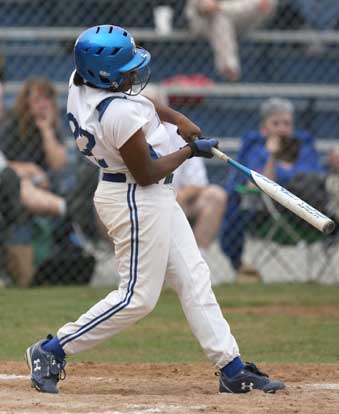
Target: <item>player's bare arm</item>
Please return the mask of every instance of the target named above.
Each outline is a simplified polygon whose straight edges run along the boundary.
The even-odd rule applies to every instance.
[[[149,152],[149,148],[142,130],[140,128],[120,149],[120,153],[126,165],[139,185],[144,186],[154,184],[172,172],[188,158],[192,155],[192,150],[188,145],[179,150],[156,160],[151,159]]]

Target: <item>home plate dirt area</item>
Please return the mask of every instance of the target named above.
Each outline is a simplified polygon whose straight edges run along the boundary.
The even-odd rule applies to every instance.
[[[272,377],[284,381],[288,388],[273,395],[257,391],[242,395],[218,394],[218,378],[214,374],[214,369],[208,363],[198,364],[134,364],[122,363],[70,362],[67,368],[67,377],[65,381],[60,382],[59,395],[40,394],[31,388],[26,365],[20,362],[0,361],[0,414],[74,413],[117,414],[162,413],[166,414],[209,413],[256,414],[256,413],[279,414],[299,413],[306,414],[339,414],[339,365],[295,364],[258,364],[261,369]]]

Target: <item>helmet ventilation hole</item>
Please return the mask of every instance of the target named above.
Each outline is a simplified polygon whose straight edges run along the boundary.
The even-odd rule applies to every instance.
[[[110,26],[109,31],[109,33],[112,33],[113,29],[113,26]]]
[[[114,48],[110,54],[111,55],[115,55],[119,52],[121,48]]]
[[[98,55],[100,55],[104,49],[104,47],[100,47],[96,52],[95,54]]]
[[[100,80],[104,83],[109,84],[110,82],[111,81],[107,78],[100,75],[99,76]]]
[[[99,33],[100,29],[100,27],[97,27],[96,32],[97,33]]]
[[[128,35],[126,31],[124,31],[123,34],[125,36],[127,36]]]

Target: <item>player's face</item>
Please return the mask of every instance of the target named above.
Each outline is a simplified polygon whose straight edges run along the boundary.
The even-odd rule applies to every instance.
[[[43,91],[38,88],[32,88],[28,97],[28,102],[31,114],[35,118],[45,117],[49,113],[54,110],[52,99]]]
[[[130,71],[132,72],[127,72],[122,74],[123,81],[121,87],[121,91],[125,92],[131,89],[136,80],[137,74],[137,72],[135,71]]]
[[[294,122],[292,114],[288,113],[280,113],[272,115],[265,120],[262,125],[261,130],[264,136],[290,136],[293,134],[294,126]]]

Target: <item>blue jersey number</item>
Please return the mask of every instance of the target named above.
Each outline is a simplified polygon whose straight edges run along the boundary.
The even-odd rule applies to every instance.
[[[84,130],[80,127],[78,122],[72,113],[68,113],[67,116],[68,120],[71,125],[71,129],[73,133],[75,140],[82,138],[86,138],[88,140],[84,149],[80,150],[82,154],[86,156],[93,157],[99,165],[103,168],[107,168],[109,166],[108,165],[104,159],[97,159],[92,152],[93,148],[95,147],[96,143],[94,135],[85,130]]]

